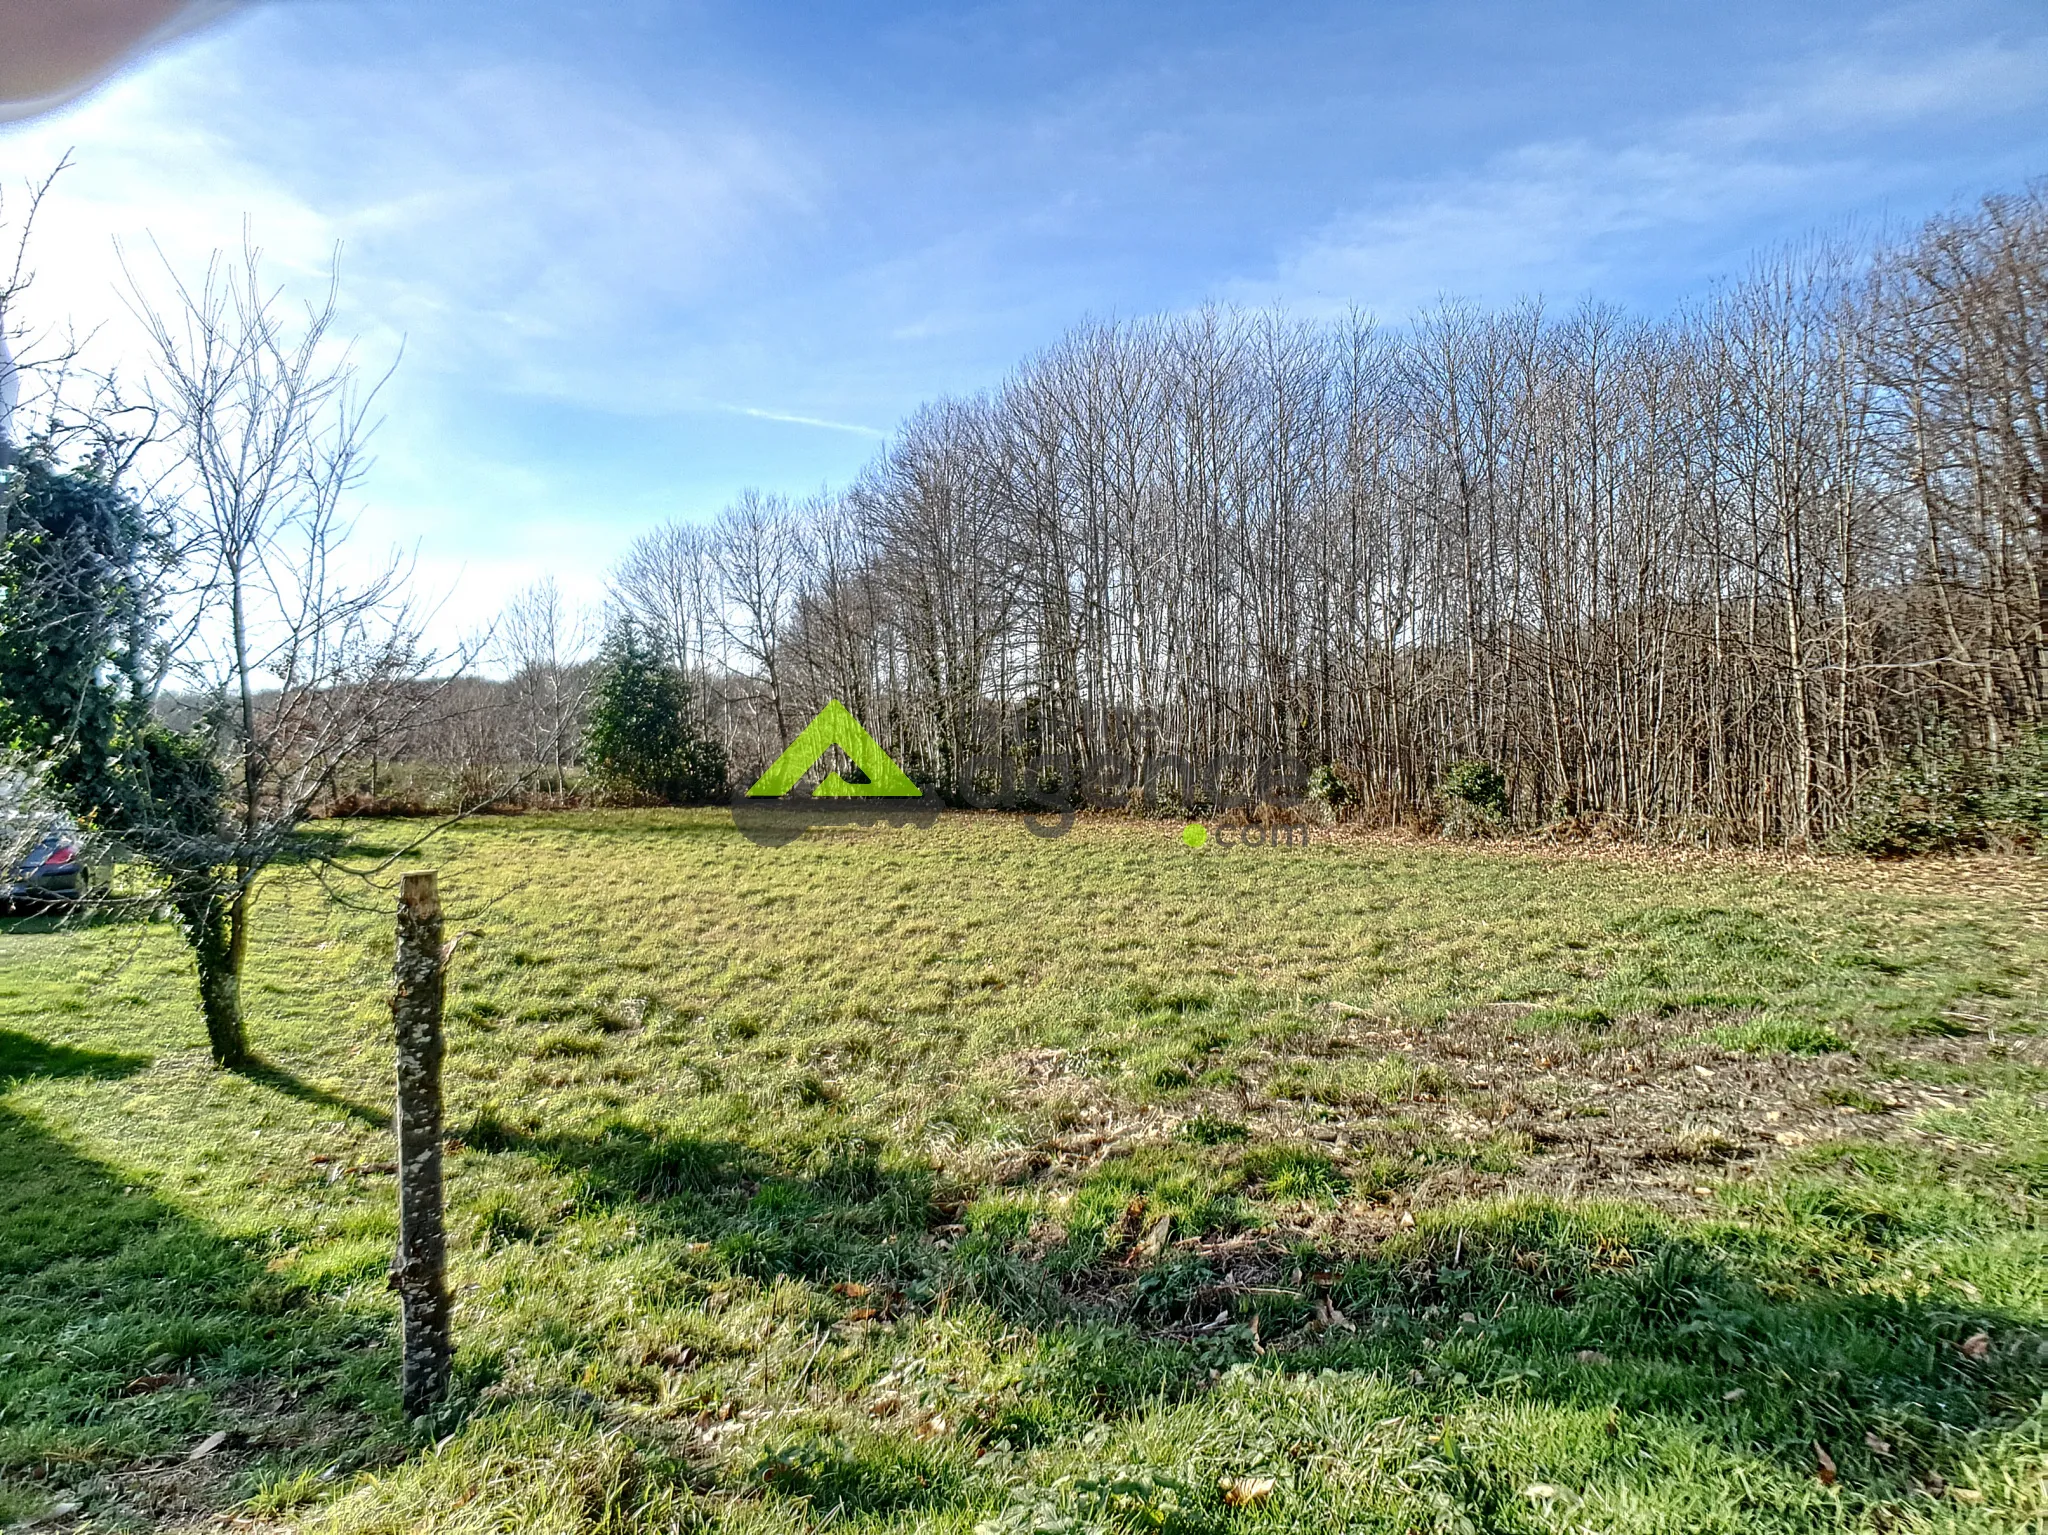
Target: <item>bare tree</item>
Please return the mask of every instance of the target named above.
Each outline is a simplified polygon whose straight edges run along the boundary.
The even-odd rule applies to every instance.
[[[786,739],[790,729],[781,650],[806,572],[800,523],[785,499],[748,490],[720,514],[712,530],[712,555],[718,581],[719,604],[715,616],[723,641],[765,686],[765,701],[777,735]]]
[[[710,530],[719,591],[681,604],[722,638],[704,654],[736,768],[759,765],[826,696],[848,698],[900,759],[957,788],[956,768],[1038,750],[1074,762],[1104,802],[1190,764],[1226,759],[1242,790],[1298,792],[1313,764],[1335,765],[1382,816],[1426,815],[1451,763],[1477,755],[1500,765],[1516,817],[1605,816],[1656,835],[1812,842],[1845,825],[1873,774],[1933,738],[1993,752],[2048,718],[2048,381],[2048,187],[1945,217],[1889,249],[1807,245],[1771,256],[1708,302],[1656,321],[1590,303],[1556,316],[1531,303],[1497,314],[1448,303],[1401,331],[1222,309],[1080,328],[988,394],[921,409],[845,494],[802,505],[744,495]],[[673,577],[690,565],[647,540],[635,554]]]
[[[669,521],[635,540],[611,577],[612,596],[625,613],[683,669],[696,677],[711,664],[712,639],[717,630],[718,578],[710,529],[698,524]]]
[[[197,961],[200,998],[214,1055],[231,1066],[249,1055],[240,984],[250,933],[250,904],[257,879],[278,858],[305,850],[294,834],[347,768],[429,712],[450,659],[427,649],[400,559],[357,564],[347,547],[351,502],[365,469],[376,383],[364,386],[347,345],[333,336],[338,274],[322,298],[296,315],[262,274],[260,252],[247,242],[238,261],[216,256],[195,287],[164,265],[169,298],[159,304],[131,271],[129,300],[152,345],[151,387],[167,458],[159,490],[179,553],[177,682],[206,703],[206,727],[227,803],[208,808],[203,784],[179,806],[167,805],[162,781],[123,835],[159,871]]]
[[[552,575],[517,592],[503,611],[493,633],[499,659],[509,675],[506,705],[512,715],[522,759],[550,770],[556,795],[567,793],[567,773],[579,740],[588,685],[587,655],[591,638],[589,621],[566,602]]]
[[[77,366],[81,343],[68,327],[37,327],[29,322],[25,301],[37,276],[29,263],[38,216],[47,197],[69,166],[68,155],[40,179],[27,181],[13,199],[0,187],[0,235],[14,247],[0,272],[0,471],[4,471],[26,444],[82,435],[91,441],[88,450],[106,453],[126,462],[129,444],[124,410],[109,379],[82,375]],[[0,506],[0,538],[6,537],[5,509]],[[82,384],[89,393],[89,400],[73,402]]]

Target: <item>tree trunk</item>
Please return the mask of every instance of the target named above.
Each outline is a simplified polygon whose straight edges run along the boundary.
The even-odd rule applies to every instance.
[[[441,1068],[443,1059],[444,962],[441,915],[433,872],[404,875],[398,915],[393,1012],[397,1049],[397,1128],[400,1206],[399,1244],[389,1284],[401,1297],[403,1312],[401,1396],[408,1418],[428,1412],[447,1392],[451,1365],[450,1306],[446,1282],[443,1201]]]
[[[240,893],[231,901],[217,890],[178,899],[175,903],[184,933],[194,952],[200,998],[211,1051],[218,1066],[237,1069],[248,1061],[246,1033],[240,998],[240,983],[245,944],[246,895]]]

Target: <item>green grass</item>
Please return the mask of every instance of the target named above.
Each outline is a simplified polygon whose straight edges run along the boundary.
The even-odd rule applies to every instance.
[[[1725,1049],[1750,1054],[1780,1053],[1814,1055],[1845,1050],[1849,1046],[1835,1028],[1800,1019],[1764,1017],[1737,1024],[1724,1025],[1712,1030],[1710,1037]]]
[[[1890,866],[1567,856],[1365,840],[1267,852],[1186,850],[1174,825],[1090,823],[1055,841],[999,817],[754,847],[710,812],[543,815],[466,824],[430,848],[459,946],[449,993],[450,1205],[460,1381],[439,1420],[404,1423],[395,1386],[387,896],[338,905],[289,877],[263,887],[247,988],[258,1067],[227,1075],[206,1064],[184,950],[166,925],[0,929],[0,1523],[70,1505],[100,1528],[208,1517],[339,1531],[914,1530],[2022,1530],[2048,1522],[2048,1078],[2043,1046],[2048,904],[2036,866],[1991,862]]]

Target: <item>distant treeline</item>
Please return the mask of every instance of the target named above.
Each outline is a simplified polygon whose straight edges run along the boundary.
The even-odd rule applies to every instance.
[[[640,539],[615,576],[617,602],[709,686],[737,771],[766,760],[826,697],[839,696],[908,765],[942,780],[999,756],[1071,759],[1110,800],[1166,762],[1222,762],[1296,789],[1332,764],[1360,802],[1395,820],[1426,807],[1452,763],[1480,758],[1501,768],[1516,820],[1601,811],[1651,832],[1805,841],[1843,823],[1877,774],[1918,750],[1997,752],[2048,710],[2048,190],[2036,185],[1872,249],[1815,243],[1759,262],[1747,278],[1661,321],[1589,302],[1557,314],[1532,301],[1495,314],[1447,303],[1402,329],[1218,310],[1082,327],[988,393],[927,405],[846,492],[800,504],[749,493],[711,525],[670,524]]]

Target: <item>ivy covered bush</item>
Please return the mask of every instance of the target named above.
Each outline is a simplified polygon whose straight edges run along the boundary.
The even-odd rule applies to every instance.
[[[1452,764],[1438,790],[1444,813],[1441,831],[1446,837],[1481,837],[1499,834],[1507,828],[1510,803],[1507,779],[1496,765],[1482,759],[1468,759]]]
[[[2037,728],[2023,734],[1995,755],[1952,746],[1913,755],[1876,780],[1857,812],[1835,839],[1843,849],[1877,857],[1980,850],[2040,850],[2048,846],[2048,729]]]

